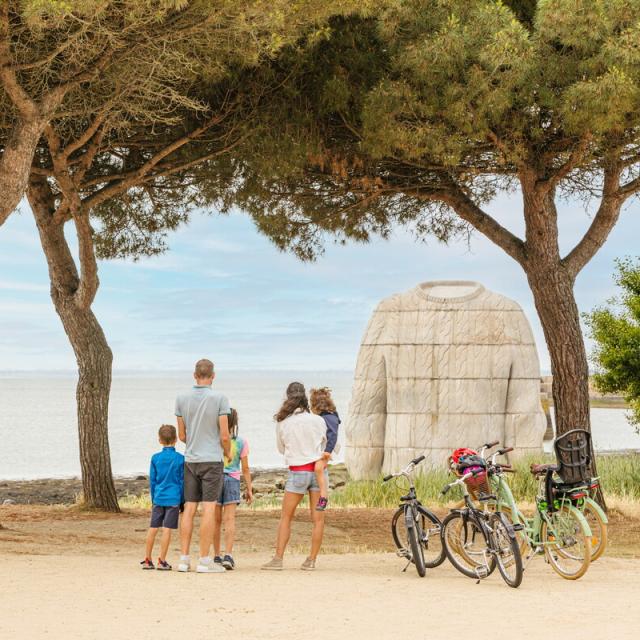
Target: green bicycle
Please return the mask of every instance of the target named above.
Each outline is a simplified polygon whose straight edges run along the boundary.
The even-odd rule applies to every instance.
[[[562,465],[532,465],[531,471],[539,480],[539,487],[536,499],[536,508],[532,517],[528,518],[518,508],[505,475],[514,470],[508,465],[496,463],[496,457],[514,450],[510,447],[498,451],[489,458],[487,466],[490,485],[495,498],[494,503],[496,510],[503,512],[519,529],[521,551],[527,550],[526,561],[530,560],[535,554],[544,554],[548,562],[557,573],[564,578],[574,580],[583,576],[590,564],[592,552],[592,532],[587,520],[580,509],[575,506],[578,500],[583,499],[583,492],[580,488],[556,482],[553,477],[554,472],[560,472]]]

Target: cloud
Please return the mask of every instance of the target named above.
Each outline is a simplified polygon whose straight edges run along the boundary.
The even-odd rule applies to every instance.
[[[249,217],[237,214],[223,217],[194,216],[189,224],[169,237],[170,253],[138,261],[105,261],[100,264],[101,286],[94,309],[112,347],[116,369],[191,369],[194,360],[208,352],[224,367],[258,369],[349,369],[353,366],[363,332],[374,307],[382,299],[426,280],[449,279],[472,279],[519,302],[530,319],[538,345],[543,369],[549,369],[549,359],[526,277],[518,265],[485,238],[474,234],[469,245],[463,241],[445,246],[430,238],[427,243],[418,242],[404,229],[396,229],[389,240],[374,239],[368,244],[327,245],[326,253],[316,263],[301,263],[293,256],[280,252],[256,231]],[[12,216],[0,231],[0,287],[0,331],[0,369],[39,367],[44,353],[48,368],[75,366],[73,355],[49,298],[46,264],[37,240],[37,233],[31,216]],[[637,253],[637,239],[640,235],[640,219],[636,209],[624,213],[610,240],[577,280],[576,293],[580,310],[587,311],[615,293],[611,277],[615,256]],[[562,247],[569,247],[590,222],[579,204],[571,203],[559,206]],[[520,234],[522,226],[520,197],[498,199],[488,207],[498,220]]]
[[[50,291],[50,287],[46,285],[32,282],[5,280],[0,280],[0,290],[10,290],[22,292],[44,292],[48,293]]]

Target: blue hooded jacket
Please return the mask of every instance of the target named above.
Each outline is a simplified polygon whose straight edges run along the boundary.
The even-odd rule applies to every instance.
[[[173,446],[165,446],[162,451],[153,455],[151,459],[149,479],[150,479],[150,491],[152,503],[158,506],[176,506],[181,504],[183,500],[184,456],[176,451]]]
[[[325,449],[325,452],[329,453],[333,452],[337,443],[338,435],[338,429],[341,421],[337,412],[322,412],[321,415],[325,421],[327,428],[327,441]]]

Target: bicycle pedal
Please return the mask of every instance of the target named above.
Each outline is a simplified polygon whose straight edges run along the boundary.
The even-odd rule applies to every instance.
[[[475,572],[477,576],[478,580],[478,582],[482,579],[487,577],[489,574],[488,570],[485,566],[479,567],[479,566],[475,568]]]
[[[513,525],[513,530],[516,531],[522,531],[524,528],[524,526],[520,523]]]

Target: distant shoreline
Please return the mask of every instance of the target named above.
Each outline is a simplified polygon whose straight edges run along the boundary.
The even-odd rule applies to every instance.
[[[0,507],[3,503],[12,504],[67,505],[76,503],[82,491],[82,483],[79,477],[71,478],[48,478],[25,480],[0,480]],[[287,470],[283,468],[273,468],[269,469],[253,469],[252,473],[254,494],[258,498],[268,495],[282,493],[287,474]],[[113,478],[119,499],[128,496],[137,496],[148,493],[149,484],[147,475],[141,474]],[[346,468],[342,463],[330,466],[332,488],[340,486],[346,482],[347,476]]]

